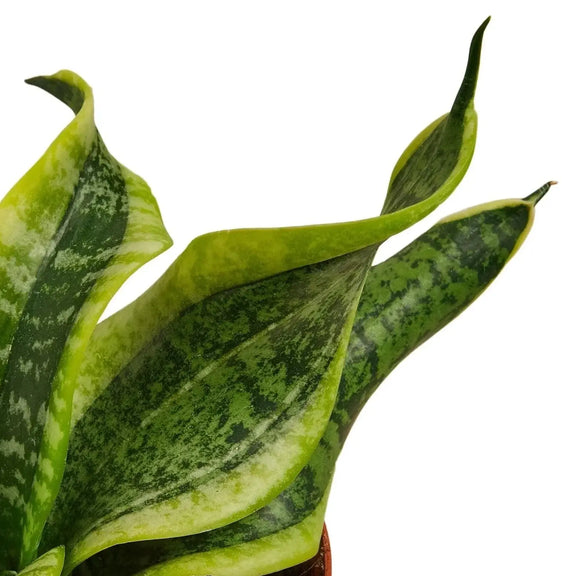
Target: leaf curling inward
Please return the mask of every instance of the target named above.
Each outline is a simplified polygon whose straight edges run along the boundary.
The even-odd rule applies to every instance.
[[[17,444],[19,450],[1,453],[0,480],[0,541],[0,567],[27,566],[35,557],[41,532],[58,489],[64,466],[75,377],[85,345],[107,302],[130,273],[170,245],[154,199],[145,183],[110,156],[94,125],[92,90],[80,77],[69,71],[62,71],[50,77],[37,77],[27,82],[47,90],[72,108],[77,114],[36,163],[0,202],[0,310],[8,313],[0,316],[0,412],[8,416],[0,420],[0,445]],[[23,450],[25,458],[16,458]]]
[[[471,160],[476,134],[476,116],[471,95],[459,125],[448,116],[442,117],[416,138],[401,157],[391,179],[394,202],[384,208],[384,215],[358,222],[284,229],[238,230],[212,233],[195,239],[163,277],[144,296],[100,325],[91,341],[89,358],[82,376],[86,384],[78,398],[81,407],[76,416],[77,425],[81,425],[84,418],[99,396],[106,393],[107,387],[132,360],[186,308],[218,294],[298,268],[344,256],[354,258],[354,252],[370,246],[370,251],[387,237],[405,228],[430,212],[452,192],[463,176]],[[432,165],[441,177],[429,179],[418,177]],[[69,561],[71,567],[86,554],[86,550]],[[423,162],[422,158],[434,159],[438,162]],[[401,170],[404,181],[397,176]],[[421,161],[411,160],[414,156]],[[93,534],[96,539],[102,535]]]
[[[321,522],[310,532],[291,531],[291,527],[302,526],[325,505],[335,462],[354,421],[369,398],[392,370],[413,350],[456,317],[480,295],[501,271],[523,242],[531,227],[534,215],[535,193],[522,200],[501,200],[473,207],[443,219],[397,254],[371,269],[362,294],[349,343],[335,406],[329,424],[315,452],[293,483],[281,494],[263,508],[232,524],[194,536],[130,543],[105,550],[84,563],[84,573],[94,576],[168,575],[175,566],[192,573],[207,561],[222,568],[223,575],[230,557],[247,566],[255,573],[261,568],[258,552],[264,557],[274,551],[265,547],[267,542],[282,542],[283,549],[291,549],[295,555],[284,566],[297,562],[302,551],[311,549],[318,540]],[[550,185],[546,185],[537,191],[540,196]]]

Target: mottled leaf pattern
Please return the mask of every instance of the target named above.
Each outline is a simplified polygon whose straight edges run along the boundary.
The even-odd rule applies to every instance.
[[[67,562],[73,565],[93,553],[120,541],[194,533],[233,521],[265,504],[291,482],[314,450],[332,410],[351,324],[366,271],[366,254],[359,253],[354,257],[323,263],[213,296],[184,311],[136,356],[95,401],[74,429],[61,494],[46,531],[46,542],[66,542],[69,549]]]
[[[476,141],[477,119],[473,101],[479,68],[482,39],[488,19],[476,33],[471,44],[468,62],[463,81],[450,113],[438,119],[419,134],[403,153],[393,171],[382,216],[357,222],[277,229],[230,230],[208,234],[195,239],[154,287],[132,304],[99,325],[92,340],[75,400],[74,422],[79,419],[83,411],[148,339],[183,308],[214,293],[292,269],[332,258],[379,243],[408,227],[427,215],[449,196],[462,179],[471,161]],[[107,356],[107,363],[100,362],[101,356]],[[153,308],[155,315],[148,314]]]
[[[356,417],[378,385],[409,353],[458,315],[485,290],[522,243],[532,224],[535,203],[550,188],[548,184],[524,200],[499,201],[473,208],[443,220],[387,261],[372,268],[366,280],[350,339],[336,403],[330,422],[316,450],[293,484],[268,505],[236,523],[195,536],[128,544],[106,550],[86,562],[77,574],[95,576],[128,576],[135,573],[166,575],[174,573],[221,576],[233,575],[231,557],[246,568],[246,574],[261,571],[260,559],[255,553],[256,548],[265,556],[272,552],[263,544],[283,542],[282,550],[290,550],[293,555],[280,556],[274,570],[295,564],[303,553],[314,553],[318,543],[317,532],[323,524],[315,522],[315,531],[304,531],[320,514],[325,506],[335,462]],[[221,565],[216,564],[219,552],[225,560]],[[208,558],[212,571],[203,571]]]
[[[477,30],[471,42],[468,62],[463,81],[449,114],[445,115],[434,122],[417,137],[400,158],[393,170],[384,206],[384,212],[389,213],[416,205],[429,196],[429,191],[433,190],[440,195],[447,195],[457,186],[468,168],[475,144],[476,114],[472,105],[476,87],[479,68],[483,35],[490,19],[488,18]],[[419,174],[419,178],[415,179],[413,174]],[[434,159],[431,166],[430,158]]]
[[[47,552],[38,558],[17,574],[17,576],[59,576],[61,575],[64,564],[65,551],[62,545]]]
[[[237,423],[239,433],[222,438],[190,408],[197,394],[206,403],[206,394],[193,374],[214,373],[204,364],[194,369],[186,358],[211,359],[203,347],[214,348],[213,338],[228,337],[227,332],[246,339],[240,343],[248,358],[259,354],[250,341],[254,333],[241,334],[245,326],[253,326],[261,305],[285,342],[297,338],[290,325],[280,320],[292,313],[283,308],[292,300],[303,313],[309,300],[313,309],[322,309],[331,324],[305,329],[319,337],[306,356],[315,361],[314,350],[334,354],[330,346],[332,329],[341,334],[338,345],[345,345],[347,335],[338,319],[347,317],[335,302],[347,303],[345,291],[340,292],[338,278],[344,278],[347,266],[359,271],[347,285],[349,303],[355,303],[375,247],[321,264],[313,264],[253,285],[260,291],[246,297],[244,283],[283,269],[293,257],[323,260],[326,255],[322,242],[334,248],[352,244],[364,235],[366,223],[379,221],[375,219],[357,223],[283,230],[234,231],[204,236],[193,243],[155,287],[132,305],[102,324],[93,336],[77,400],[77,424],[71,445],[67,476],[43,546],[65,541],[71,549],[66,562],[71,567],[99,550],[121,542],[194,533],[228,523],[262,505],[292,480],[290,450],[273,467],[282,480],[268,483],[266,492],[259,492],[261,474],[253,477],[251,490],[238,499],[222,490],[234,475],[220,468],[214,478],[222,501],[215,510],[198,505],[196,493],[203,485],[183,480],[205,466],[205,458],[192,448],[197,441],[218,461],[228,461],[227,452],[242,450],[242,441],[260,427],[257,421],[246,420],[246,406],[257,405],[257,400],[241,401],[242,389],[256,375],[254,362],[233,370],[241,376],[242,388],[228,390],[225,400],[230,407],[218,425]],[[401,158],[402,168],[393,172],[390,194],[395,195],[396,213],[379,217],[383,223],[420,216],[446,197],[459,182],[471,159],[476,129],[473,95],[477,76],[483,26],[473,39],[466,75],[452,112],[416,138]],[[159,417],[157,427],[150,426],[146,409],[157,415],[165,411],[162,403],[176,403],[189,418],[180,418],[177,427],[180,443],[168,431],[174,427]],[[157,350],[145,340],[166,339],[175,324],[174,316],[187,330],[178,336],[180,359],[173,351]],[[164,378],[152,369],[134,370],[143,355],[151,354],[149,364],[160,364],[160,358],[170,358]],[[271,342],[266,342],[266,353],[273,359],[271,366],[298,365],[299,353],[279,360]],[[113,436],[123,437],[130,456],[117,447],[113,461],[103,455]],[[302,301],[290,285],[306,273]],[[257,371],[258,384],[274,389],[266,380],[266,368],[261,364]],[[316,419],[313,436],[319,440],[328,420]],[[400,187],[394,185],[399,173],[408,192],[403,206]],[[247,249],[255,238],[266,238],[265,249]],[[186,420],[210,432],[205,438],[189,423],[187,433],[182,432]],[[133,409],[134,394],[144,395],[142,411]],[[207,308],[194,306],[194,302],[213,292],[215,296],[206,299]],[[178,392],[187,376],[193,380],[186,394]],[[219,294],[232,281],[238,282],[241,288]],[[165,472],[180,482],[180,489],[172,489]],[[207,323],[196,327],[190,317],[192,312]],[[95,482],[96,470],[107,469],[106,478]],[[440,171],[442,178],[431,179],[422,177],[429,172]],[[151,480],[130,489],[148,471]],[[216,358],[228,356],[227,349],[215,349]],[[194,342],[195,336],[202,341],[187,350],[184,343]],[[90,494],[82,504],[73,495]],[[147,400],[146,390],[156,390],[153,400]],[[333,236],[345,226],[348,236]],[[149,461],[155,461],[155,473],[149,472]],[[292,377],[287,373],[280,378],[291,384]],[[247,461],[261,462],[258,453]],[[307,368],[312,384],[315,370]],[[224,251],[234,238],[237,245]],[[332,319],[327,309],[338,311]],[[269,414],[276,409],[273,404],[266,409]],[[122,396],[131,400],[121,405]],[[210,326],[218,327],[214,337]],[[442,128],[447,121],[453,129]],[[225,267],[216,270],[213,262]],[[217,373],[226,374],[221,365]],[[319,294],[315,286],[324,286]],[[161,305],[169,307],[165,315]],[[275,298],[268,301],[267,292]],[[149,513],[153,504],[155,515]]]
[[[146,185],[114,160],[107,151],[93,123],[93,100],[90,88],[76,75],[65,71],[50,77],[35,78],[28,81],[45,89],[74,109],[76,116],[36,164],[7,195],[0,205],[0,328],[0,474],[0,566],[15,569],[28,564],[34,558],[44,524],[57,493],[63,471],[69,432],[74,384],[84,349],[100,314],[113,294],[130,273],[170,245],[155,203]]]

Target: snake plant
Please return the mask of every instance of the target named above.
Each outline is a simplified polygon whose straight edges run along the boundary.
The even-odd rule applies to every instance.
[[[386,262],[371,265],[379,244],[425,217],[452,193],[468,169],[474,149],[477,124],[474,101],[485,22],[473,37],[464,79],[449,112],[425,128],[404,151],[394,168],[381,215],[361,221],[277,229],[241,229],[211,233],[194,239],[155,285],[122,310],[97,323],[110,299],[130,273],[172,245],[148,185],[110,156],[95,125],[92,89],[77,75],[68,71],[27,80],[67,104],[76,116],[0,204],[0,575],[122,575],[257,576],[293,566],[316,554],[336,459],[359,411],[377,386],[404,357],[468,306],[496,276],[521,243],[530,228],[536,204],[551,183],[522,200],[497,201],[447,217]]]

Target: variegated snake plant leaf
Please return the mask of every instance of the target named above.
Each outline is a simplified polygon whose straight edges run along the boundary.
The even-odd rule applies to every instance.
[[[110,156],[94,124],[92,91],[82,79],[68,71],[29,80],[67,104],[76,115],[35,165],[0,202],[0,575],[119,574],[255,575],[276,571],[310,558],[317,550],[335,461],[359,411],[382,380],[412,350],[457,315],[487,287],[521,243],[532,222],[534,206],[550,184],[523,200],[499,201],[445,219],[384,264],[370,267],[379,244],[426,216],[450,195],[467,171],[474,150],[477,123],[474,100],[485,21],[474,36],[463,81],[450,112],[432,123],[409,145],[394,168],[381,216],[361,221],[291,228],[234,230],[211,233],[195,239],[154,286],[127,307],[97,325],[98,319],[115,291],[132,272],[171,244],[148,186]]]
[[[78,574],[91,576],[110,575],[217,574],[223,576],[253,574],[264,565],[268,573],[307,558],[316,548],[335,462],[354,421],[369,398],[385,378],[405,357],[469,306],[489,285],[519,248],[532,226],[536,204],[551,187],[550,182],[523,200],[513,199],[487,203],[445,218],[398,253],[370,270],[361,297],[348,347],[336,403],[328,426],[315,452],[293,483],[271,503],[244,519],[219,529],[188,537],[132,543],[107,549],[86,562]],[[278,550],[287,550],[283,556]]]
[[[483,26],[474,38],[465,77],[450,113],[428,127],[405,151],[393,173],[388,195],[396,206],[378,218],[349,224],[274,230],[242,230],[211,234],[195,240],[148,293],[97,327],[90,344],[79,393],[91,395],[84,413],[76,415],[66,473],[59,499],[47,527],[44,547],[65,541],[69,569],[102,549],[129,541],[185,536],[225,526],[258,510],[288,487],[309,459],[324,432],[334,404],[351,326],[362,287],[377,245],[389,235],[390,224],[418,218],[447,197],[461,179],[472,157],[477,122],[473,106]],[[344,243],[366,234],[366,241],[340,259]],[[425,178],[431,170],[442,177]],[[110,442],[122,438],[111,452]],[[401,199],[404,188],[407,192],[404,206]]]

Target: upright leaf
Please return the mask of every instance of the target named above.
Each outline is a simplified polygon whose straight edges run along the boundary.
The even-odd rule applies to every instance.
[[[333,407],[350,328],[365,273],[366,255],[360,252],[355,259],[347,257],[301,269],[211,297],[184,311],[138,354],[94,402],[74,430],[63,488],[47,529],[45,547],[52,542],[67,542],[67,565],[73,565],[101,549],[124,541],[183,535],[206,530],[234,521],[264,505],[294,479],[317,445]]]
[[[43,527],[57,493],[62,476],[68,440],[75,379],[88,340],[104,307],[125,278],[143,263],[169,246],[170,241],[163,227],[155,201],[145,183],[114,160],[107,151],[94,125],[92,92],[86,83],[73,73],[62,71],[53,76],[35,78],[27,81],[43,88],[72,108],[76,116],[28,173],[17,184],[0,203],[0,411],[0,569],[15,569],[25,566],[34,559]]]
[[[336,403],[329,425],[312,457],[293,483],[273,501],[249,516],[222,528],[189,537],[131,543],[106,550],[87,561],[78,571],[79,576],[129,576],[133,575],[160,576],[183,574],[198,576],[247,576],[271,572],[300,562],[315,553],[335,462],[354,421],[362,408],[384,378],[412,351],[453,319],[475,300],[495,278],[523,242],[532,225],[535,204],[549,188],[549,183],[525,199],[498,201],[469,209],[444,219],[390,259],[372,268],[367,278],[350,339]]]

